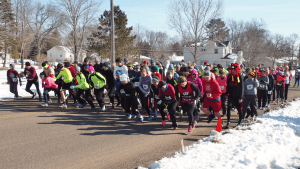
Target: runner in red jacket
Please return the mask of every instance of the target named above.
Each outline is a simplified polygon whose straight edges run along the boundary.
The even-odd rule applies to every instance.
[[[215,117],[216,116],[221,119],[221,114],[220,116],[219,112],[221,108],[221,99],[222,91],[219,84],[215,79],[211,77],[211,72],[207,71],[203,73],[203,91],[205,91],[201,94],[206,96],[206,98],[204,100],[203,108],[203,112],[207,114],[209,116],[208,121],[207,123],[211,123],[212,121]],[[209,110],[207,109],[211,106],[215,114],[211,114]]]

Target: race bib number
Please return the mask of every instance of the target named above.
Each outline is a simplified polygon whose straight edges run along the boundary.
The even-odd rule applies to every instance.
[[[137,88],[139,86],[139,82],[136,82],[134,83]]]
[[[206,96],[209,98],[213,97],[212,96],[212,94],[210,93],[206,93]]]
[[[14,82],[17,82],[17,78],[12,78],[13,83]]]
[[[160,99],[159,95],[155,95],[155,99]]]
[[[93,87],[96,89],[100,89],[99,85],[98,84]]]
[[[247,90],[252,90],[253,89],[253,85],[251,84],[252,85],[247,85]]]
[[[189,92],[184,92],[183,94],[184,96],[188,96],[189,94]]]
[[[281,86],[283,84],[281,82],[277,82],[277,85]]]
[[[272,94],[272,91],[268,91],[268,94]]]
[[[265,85],[264,84],[260,84],[260,88],[265,88]]]
[[[165,96],[166,101],[167,100],[171,100],[172,99],[171,96]]]
[[[121,89],[120,92],[121,94],[125,94],[125,93],[124,89]]]
[[[149,89],[148,85],[143,85],[143,89],[146,90],[148,90]]]
[[[221,90],[224,90],[224,86],[220,86]]]

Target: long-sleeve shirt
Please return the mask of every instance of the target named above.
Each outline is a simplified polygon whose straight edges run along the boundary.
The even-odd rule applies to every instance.
[[[44,88],[48,88],[49,90],[49,88],[54,89],[56,89],[58,86],[53,79],[49,76],[47,77],[45,77],[42,81],[43,85],[44,83]]]
[[[181,85],[178,85],[178,91],[180,94],[180,101],[184,103],[189,101],[190,100],[198,100],[199,96],[200,96],[200,92],[198,88],[194,83],[188,82],[187,83],[186,87],[183,88]],[[176,95],[178,95],[177,93]]]
[[[227,81],[227,86],[226,95],[228,95],[230,97],[238,97],[238,99],[242,99],[243,93],[243,85],[244,81],[242,76],[241,74],[237,74],[236,76],[231,74],[229,76],[228,74]]]
[[[257,95],[257,88],[259,85],[259,81],[257,79],[255,80],[246,79],[244,85],[244,95]]]
[[[147,75],[145,77],[141,76],[140,77],[139,84],[139,88],[144,94],[149,93],[150,93],[150,87],[152,83],[152,79],[151,76]]]
[[[20,77],[20,76],[18,72],[14,69],[9,69],[7,72],[7,82],[9,82],[11,84],[18,84],[18,79],[17,79],[18,77],[21,82]]]
[[[116,66],[114,69],[114,73],[113,73],[115,80],[116,78],[116,71],[120,70],[119,71],[123,74],[126,74],[128,77],[128,69],[124,64],[123,66],[119,67],[121,66]]]
[[[268,90],[269,78],[266,76],[261,76],[256,79],[260,82],[258,83],[260,83],[258,89],[261,90]]]
[[[72,82],[73,81],[73,77],[69,69],[65,68],[61,71],[60,72],[56,78],[56,80],[61,78],[62,77],[63,82],[68,83]]]
[[[174,88],[171,84],[167,84],[167,90],[166,88],[164,92],[160,87],[159,91],[159,95],[160,99],[166,104],[169,104],[174,102],[175,100],[176,102],[176,95],[175,97],[176,93]]]
[[[219,100],[222,94],[222,91],[220,87],[218,82],[215,80],[217,79],[211,78],[210,81],[203,80],[203,91],[206,95],[206,99],[211,100],[209,101]]]
[[[29,69],[25,68],[24,73],[25,77],[26,75],[28,79],[28,81],[37,81],[38,80],[38,76],[37,76],[35,68],[34,68],[32,65]]]
[[[134,83],[129,82],[128,83],[124,85],[122,84],[121,83],[119,87],[118,88],[117,93],[120,94],[121,97],[130,98],[134,98],[135,96],[135,88],[133,84]]]

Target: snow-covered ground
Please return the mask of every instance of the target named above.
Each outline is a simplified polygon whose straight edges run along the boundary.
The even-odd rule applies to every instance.
[[[14,98],[14,94],[9,92],[9,85],[4,83],[8,82],[7,81],[7,70],[0,70],[0,100],[12,99]],[[22,86],[18,85],[18,88],[19,96],[23,97],[32,96],[32,95],[25,91],[26,83],[27,82],[26,78],[22,78]],[[22,72],[24,72],[24,69],[21,69],[21,65],[16,65],[15,68],[19,73]],[[43,90],[40,78],[39,79],[39,85],[41,93],[43,93]],[[35,66],[38,76],[43,70],[44,69],[39,69]],[[34,92],[36,92],[36,89],[34,85],[32,85],[31,90]],[[52,93],[54,92],[50,92],[50,95],[54,94]],[[0,64],[1,65],[0,67],[2,67],[2,64]],[[9,65],[10,64],[6,65],[9,66]]]
[[[259,168],[263,169],[274,168],[282,169],[295,168],[300,168],[300,100],[292,102],[290,106],[282,109],[273,111],[258,118],[258,123],[243,128],[246,130],[240,130],[230,129],[226,135],[224,130],[222,134],[212,131],[210,136],[188,147],[185,147],[184,153],[180,152],[176,152],[174,156],[169,158],[165,157],[147,167],[151,169],[157,168],[166,169],[171,169],[178,168],[182,169],[189,168],[248,168]],[[218,140],[220,143],[213,143],[212,140]],[[142,169],[143,167],[138,168]]]

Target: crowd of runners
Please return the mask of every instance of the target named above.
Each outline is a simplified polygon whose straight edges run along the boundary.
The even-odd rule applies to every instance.
[[[156,62],[152,59],[150,63],[144,61],[140,64],[136,62],[130,64],[126,58],[123,61],[119,58],[116,59],[116,65],[111,65],[107,62],[101,64],[98,59],[93,66],[89,61],[86,57],[83,63],[74,62],[72,65],[68,62],[51,64],[46,61],[42,63],[43,72],[38,74],[33,66],[28,62],[26,62],[24,72],[19,73],[14,68],[14,64],[10,64],[10,68],[7,72],[7,81],[10,86],[10,91],[15,94],[15,99],[20,99],[17,84],[22,85],[21,77],[27,77],[26,91],[32,95],[33,100],[38,93],[39,100],[44,102],[40,105],[45,107],[52,103],[52,99],[49,96],[49,92],[53,91],[58,101],[60,108],[67,108],[69,99],[73,99],[75,108],[83,108],[89,103],[91,111],[96,109],[94,101],[95,99],[100,107],[100,111],[106,111],[107,107],[104,101],[104,97],[108,96],[110,101],[111,109],[121,106],[124,110],[125,114],[128,119],[137,119],[137,122],[143,122],[145,115],[148,121],[156,120],[158,112],[161,114],[162,124],[160,125],[165,125],[167,121],[171,121],[171,128],[177,129],[176,114],[177,111],[180,118],[184,115],[188,115],[188,132],[192,132],[198,120],[201,110],[208,115],[207,122],[210,123],[216,118],[227,117],[227,124],[223,128],[231,128],[230,123],[231,111],[238,111],[239,118],[238,125],[240,125],[243,119],[251,117],[253,120],[257,114],[257,109],[264,109],[270,106],[270,103],[279,104],[287,103],[288,92],[292,76],[288,66],[277,68],[263,68],[259,65],[253,68],[245,68],[245,66],[234,63],[225,68],[219,64],[210,64],[206,62],[202,65],[197,66],[195,63],[185,63],[183,59],[181,63],[176,65],[170,64],[166,69],[161,62]],[[296,71],[295,76],[295,83],[293,87],[299,87],[300,72]],[[39,87],[39,77],[42,81],[43,93],[43,99]],[[29,90],[34,83],[37,93]]]

